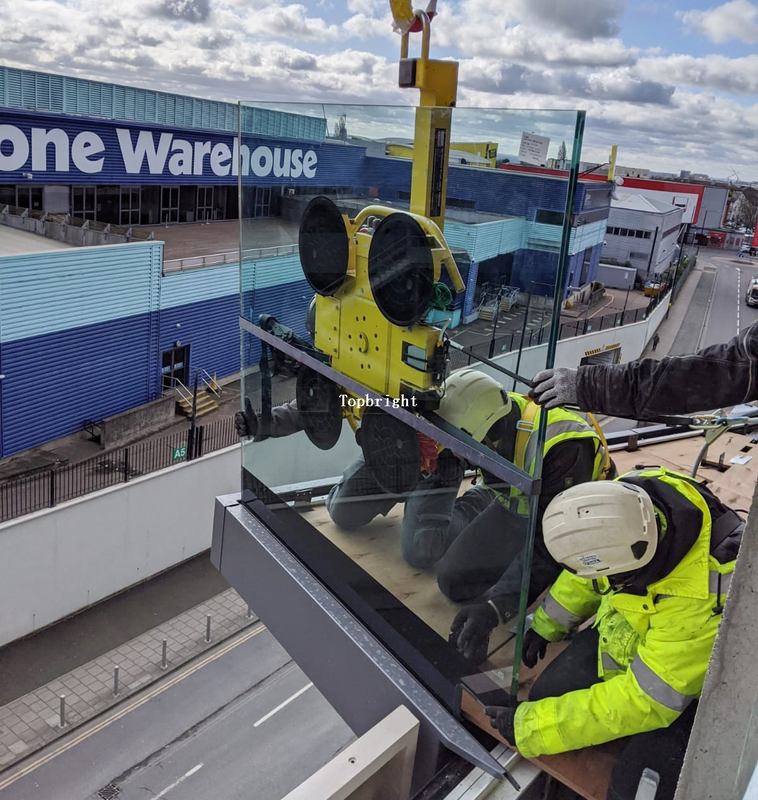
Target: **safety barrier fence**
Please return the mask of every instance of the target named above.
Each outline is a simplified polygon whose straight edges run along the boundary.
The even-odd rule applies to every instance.
[[[0,482],[0,523],[43,509],[54,507],[59,504],[201,456],[237,443],[239,439],[235,431],[233,418],[224,418],[195,427],[194,434],[191,427],[168,435],[107,452],[73,465],[64,464]]]
[[[469,347],[466,353],[456,350],[451,350],[451,369],[478,363],[476,356],[487,358],[514,352],[520,349],[547,343],[550,332],[550,323],[543,326],[526,330],[518,330]],[[579,318],[573,321],[561,323],[558,338],[562,340],[635,323],[645,320],[661,302],[669,302],[670,292],[654,297],[646,307],[619,311],[599,316]]]

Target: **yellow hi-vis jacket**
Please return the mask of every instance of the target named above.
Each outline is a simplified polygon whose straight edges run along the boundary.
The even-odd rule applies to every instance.
[[[548,417],[543,454],[543,458],[547,456],[551,449],[560,443],[571,440],[592,439],[595,447],[595,456],[592,480],[600,480],[603,476],[605,453],[598,435],[594,429],[578,414],[560,407],[546,411],[527,396],[509,391],[508,396],[519,409],[521,417],[517,431],[527,433],[525,440],[520,441],[517,433],[517,444],[513,464],[530,474],[534,474],[535,465],[538,449],[538,430],[542,413],[547,413]],[[508,493],[496,492],[497,500],[522,516],[529,516],[529,498],[515,487],[509,487]]]
[[[587,689],[519,705],[514,719],[516,747],[526,757],[559,753],[669,726],[701,691],[735,561],[720,562],[711,555],[711,515],[703,496],[686,477],[657,468],[633,473],[640,478],[654,477],[673,487],[702,512],[702,528],[692,548],[668,575],[647,587],[647,595],[630,594],[621,590],[600,596],[593,588],[592,581],[563,570],[533,618],[532,629],[549,641],[559,641],[582,622],[595,614],[599,636],[598,675],[603,680]],[[598,580],[600,591],[609,589],[607,578]]]

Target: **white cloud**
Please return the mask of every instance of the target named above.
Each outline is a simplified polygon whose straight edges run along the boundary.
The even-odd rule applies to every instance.
[[[732,0],[722,5],[705,10],[692,10],[678,13],[682,20],[685,30],[697,33],[719,44],[735,39],[750,44],[758,44],[758,6],[748,0]]]
[[[603,159],[614,141],[621,145],[622,162],[671,171],[688,169],[726,175],[734,167],[742,177],[758,178],[754,155],[757,149],[758,107],[751,98],[758,95],[758,54],[735,58],[722,55],[689,56],[628,47],[615,31],[620,5],[616,0],[583,0],[592,3],[598,18],[573,20],[561,10],[566,6],[581,8],[568,0],[509,0],[494,12],[492,0],[446,0],[433,26],[433,56],[461,59],[459,106],[588,110],[585,157]],[[387,5],[373,0],[348,0],[349,13],[325,15],[330,0],[139,0],[129,15],[99,0],[0,0],[4,23],[0,29],[0,62],[19,66],[232,101],[247,99],[275,102],[414,104],[419,93],[397,88],[398,37],[392,33]],[[405,130],[408,109],[391,126]]]
[[[597,37],[610,37],[619,34],[619,20],[624,10],[624,0],[583,0],[580,7],[565,0],[509,0],[510,12],[519,19],[530,21],[537,25],[560,31],[570,36],[582,39],[591,39]]]
[[[679,86],[742,95],[751,95],[758,94],[758,55],[731,58],[721,55],[710,55],[699,57],[678,54],[669,56],[640,59],[635,70],[643,77],[653,79],[658,76],[665,75],[667,80]]]

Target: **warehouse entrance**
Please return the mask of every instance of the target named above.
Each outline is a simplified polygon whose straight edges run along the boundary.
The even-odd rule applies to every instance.
[[[177,382],[187,385],[189,350],[189,346],[187,345],[162,352],[162,364],[161,371],[162,389],[172,389],[176,386]]]

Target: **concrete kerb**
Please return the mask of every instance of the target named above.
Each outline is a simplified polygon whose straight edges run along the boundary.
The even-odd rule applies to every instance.
[[[259,621],[256,615],[248,616],[248,606],[232,588],[200,605],[69,672],[0,708],[0,775],[27,759],[44,747],[110,711],[138,692],[205,654]],[[222,604],[213,610],[213,634],[211,642],[205,642],[206,618],[209,603]],[[59,697],[62,693],[66,695],[66,727],[59,728]],[[168,638],[168,655],[166,667],[161,667],[163,638]],[[114,696],[113,668],[119,666],[119,695]],[[177,634],[171,647],[173,626]],[[183,629],[195,635],[177,633]],[[193,623],[189,629],[185,617]],[[224,605],[226,613],[219,612]]]

